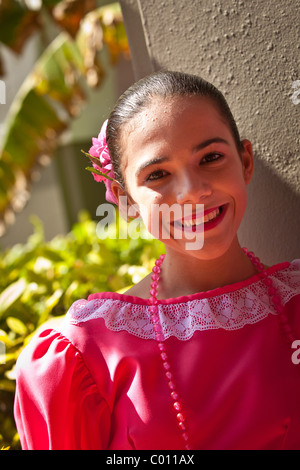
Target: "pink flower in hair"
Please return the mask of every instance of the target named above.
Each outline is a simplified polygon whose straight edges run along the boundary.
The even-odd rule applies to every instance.
[[[92,141],[93,144],[89,151],[90,155],[91,155],[95,158],[99,159],[99,165],[94,162],[92,163],[94,168],[105,174],[105,175],[101,175],[94,173],[93,174],[95,181],[100,182],[104,182],[106,187],[106,200],[115,204],[119,204],[115,197],[111,189],[111,183],[112,181],[104,176],[106,175],[115,180],[115,176],[106,140],[106,135],[107,119],[103,125],[97,138],[93,138]]]

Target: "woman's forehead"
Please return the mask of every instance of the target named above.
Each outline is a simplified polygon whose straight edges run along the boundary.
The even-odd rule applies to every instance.
[[[228,130],[228,123],[221,114],[216,104],[210,98],[195,96],[174,96],[176,97],[164,98],[156,97],[132,119],[124,126],[122,134],[122,142],[123,150],[125,150],[125,146],[137,137],[145,142],[154,138],[159,137],[163,140],[174,131],[176,136],[177,131],[181,133],[184,131],[188,133],[197,132],[201,129],[205,130],[215,126],[220,125]]]

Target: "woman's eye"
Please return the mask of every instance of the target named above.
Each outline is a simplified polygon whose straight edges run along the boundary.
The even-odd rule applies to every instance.
[[[165,176],[166,172],[163,170],[157,170],[151,173],[151,174],[147,176],[146,181],[154,181],[159,179]]]
[[[216,161],[223,157],[223,155],[218,153],[211,153],[202,158],[201,162],[199,163],[208,163]]]

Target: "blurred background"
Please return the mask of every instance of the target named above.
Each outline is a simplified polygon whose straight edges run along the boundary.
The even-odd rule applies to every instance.
[[[43,223],[46,239],[51,238],[58,233],[67,233],[76,220],[81,209],[85,209],[95,216],[97,207],[103,200],[103,185],[95,184],[90,174],[83,170],[87,162],[80,149],[89,150],[92,136],[96,137],[103,122],[107,117],[116,99],[134,81],[129,50],[120,7],[118,3],[106,1],[75,1],[3,0],[0,6],[0,45],[2,80],[6,87],[6,103],[0,105],[0,136],[1,140],[0,175],[0,246],[5,248],[17,242],[24,242],[32,232],[30,214],[36,214]]]

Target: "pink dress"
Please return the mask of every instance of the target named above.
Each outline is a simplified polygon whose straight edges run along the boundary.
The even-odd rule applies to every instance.
[[[23,449],[49,449],[164,450],[183,449],[183,442],[177,426],[165,376],[149,317],[149,301],[137,297],[105,292],[74,303],[57,329],[47,328],[38,333],[21,354],[17,363],[17,384],[15,402],[15,418]],[[300,449],[300,373],[292,355],[296,352],[285,340],[281,331],[278,316],[271,305],[260,274],[245,281],[203,293],[160,301],[159,312],[178,391],[184,404],[193,449]],[[300,340],[300,260],[278,264],[268,269],[288,313],[295,337]]]

